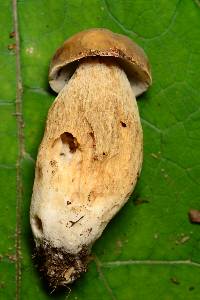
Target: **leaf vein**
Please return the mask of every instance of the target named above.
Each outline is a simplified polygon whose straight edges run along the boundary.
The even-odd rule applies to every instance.
[[[23,92],[22,83],[21,73],[20,52],[20,41],[19,34],[18,19],[17,4],[17,0],[13,0],[12,3],[13,17],[14,29],[15,33],[16,51],[16,105],[15,107],[17,128],[18,144],[18,155],[16,165],[16,183],[17,187],[16,204],[16,300],[20,300],[20,295],[21,273],[21,214],[22,192],[22,172],[21,163],[23,159],[24,147],[24,135],[23,128],[24,126],[22,112],[22,96]]]
[[[193,261],[188,259],[189,260],[171,260],[167,261],[163,260],[133,260],[119,261],[115,261],[105,262],[101,263],[101,266],[106,268],[122,266],[131,265],[188,265],[200,268],[200,263],[196,262]]]

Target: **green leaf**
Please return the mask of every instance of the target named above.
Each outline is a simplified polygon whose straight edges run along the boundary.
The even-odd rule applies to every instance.
[[[0,25],[1,29],[0,60],[1,69],[0,80],[1,89],[0,102],[0,134],[1,138],[0,157],[0,216],[1,227],[0,254],[0,299],[29,299],[114,300],[143,300],[200,299],[199,289],[200,281],[200,229],[198,225],[191,224],[188,219],[188,212],[190,208],[200,209],[199,195],[200,191],[200,75],[200,4],[199,0],[134,0],[103,0],[59,0],[35,0],[13,2],[9,1],[0,1]],[[48,69],[50,60],[56,49],[72,34],[91,27],[105,27],[113,31],[127,35],[143,47],[150,60],[152,68],[153,84],[149,91],[138,100],[144,135],[144,160],[142,173],[134,193],[125,206],[107,227],[102,236],[93,247],[94,260],[90,263],[88,272],[81,277],[71,288],[50,295],[32,261],[33,243],[29,222],[29,209],[34,177],[34,166],[38,148],[44,131],[45,121],[48,110],[55,97],[48,85]],[[9,38],[9,33],[17,29],[16,35],[20,42],[20,49],[7,49],[14,48],[15,38]],[[15,108],[15,99],[23,103]],[[22,79],[23,94],[20,89],[20,79]],[[23,127],[20,112],[24,122]]]

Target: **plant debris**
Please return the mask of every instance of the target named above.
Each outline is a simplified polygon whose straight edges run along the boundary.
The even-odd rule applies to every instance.
[[[7,255],[8,259],[12,262],[16,262],[17,260],[15,253],[14,255]]]
[[[8,50],[15,50],[16,48],[16,44],[14,42],[13,44],[9,44],[8,46]]]
[[[15,31],[11,31],[13,32],[10,32],[9,37],[10,38],[14,38],[16,34]]]
[[[151,202],[145,199],[137,198],[134,202],[134,203],[136,206],[139,205]]]
[[[150,154],[154,159],[158,159],[159,158],[157,154],[153,153],[150,153]]]
[[[176,241],[177,246],[179,244],[184,244],[191,239],[190,238],[190,237],[186,235],[183,235],[178,239]]]
[[[180,283],[176,277],[171,277],[170,280],[173,284],[179,285]]]
[[[191,209],[188,214],[189,215],[189,219],[191,223],[195,223],[200,224],[200,210],[192,209]]]

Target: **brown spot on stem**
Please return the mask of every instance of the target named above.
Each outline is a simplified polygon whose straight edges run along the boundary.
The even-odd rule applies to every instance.
[[[42,168],[40,164],[38,164],[37,169],[38,180],[39,179],[41,179],[43,175]]]
[[[94,191],[91,191],[88,195],[88,201],[94,201],[96,199],[97,195],[98,194]]]
[[[63,144],[68,144],[69,146],[70,152],[73,153],[75,152],[79,145],[79,143],[78,143],[76,138],[70,133],[66,132],[65,131],[62,135],[61,133],[61,137],[60,135]]]
[[[92,229],[93,228],[89,228],[88,231],[89,235],[91,233]]]
[[[92,132],[89,132],[90,137],[91,136],[93,144],[93,148],[97,147],[96,146],[96,142],[93,130]]]
[[[34,220],[34,224],[36,228],[39,232],[43,233],[43,227],[41,219],[36,215],[35,214]]]
[[[125,123],[121,121],[120,122],[122,126],[123,127],[127,127],[126,123]]]
[[[57,165],[57,162],[55,160],[51,160],[50,163],[51,166],[53,167]]]

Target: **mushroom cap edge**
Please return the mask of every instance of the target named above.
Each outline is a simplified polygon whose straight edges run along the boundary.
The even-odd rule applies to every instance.
[[[116,59],[119,64],[125,71],[129,79],[136,96],[141,94],[148,89],[152,82],[150,65],[147,57],[143,49],[126,36],[116,33],[104,28],[93,28],[78,33],[67,39],[61,47],[57,49],[51,61],[49,71],[49,84],[54,91],[58,93],[63,88],[65,84],[70,78],[75,69],[76,63],[77,62],[84,58],[97,56],[104,57],[112,57]]]

